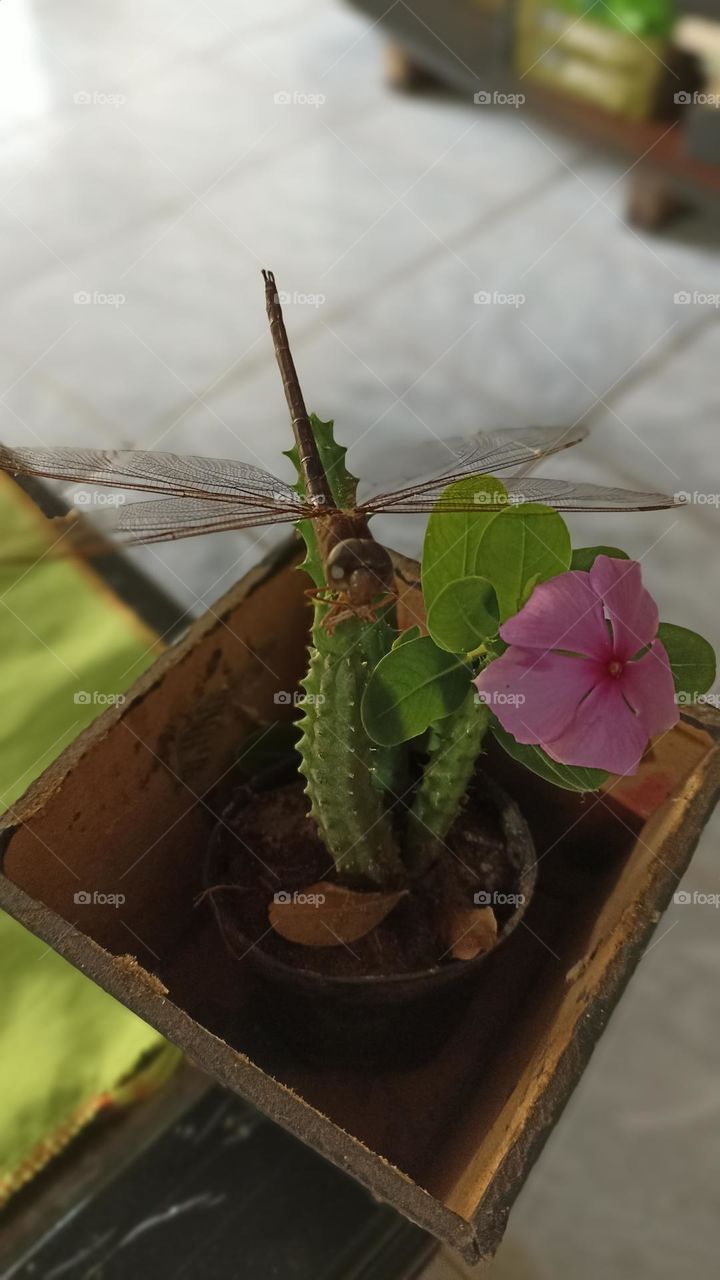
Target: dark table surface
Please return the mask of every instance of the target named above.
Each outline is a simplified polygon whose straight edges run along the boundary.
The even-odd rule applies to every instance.
[[[87,1151],[68,1152],[63,1162],[30,1193],[31,1209],[18,1196],[5,1249],[0,1245],[2,1280],[182,1280],[393,1280],[414,1280],[435,1251],[429,1236],[374,1200],[362,1188],[235,1096],[215,1086],[199,1089],[196,1098],[181,1080],[188,1106],[129,1160],[122,1153],[123,1134],[118,1132],[88,1138],[95,1151],[88,1163]],[[167,1098],[155,1100],[151,1111],[167,1109]],[[141,1145],[143,1125],[135,1125],[135,1146]],[[78,1159],[86,1165],[83,1178],[73,1171]],[[43,1211],[43,1198],[48,1206],[54,1192],[54,1212]],[[58,1199],[57,1181],[66,1183],[66,1193]],[[144,1125],[156,1130],[158,1124],[146,1114]]]

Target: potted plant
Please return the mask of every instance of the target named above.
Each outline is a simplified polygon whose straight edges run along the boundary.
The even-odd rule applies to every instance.
[[[268,314],[297,442],[290,454],[299,475],[295,491],[252,466],[149,454],[103,454],[73,450],[0,450],[0,464],[8,470],[139,488],[170,495],[168,499],[121,506],[110,515],[129,541],[152,541],[217,528],[293,520],[304,540],[313,622],[296,732],[272,753],[271,770],[250,766],[254,753],[244,748],[244,777],[209,842],[204,888],[229,949],[272,990],[272,1019],[309,1054],[352,1064],[426,1055],[435,1047],[487,958],[517,926],[533,892],[536,854],[520,806],[483,773],[482,755],[491,738],[519,764],[558,788],[578,792],[596,791],[612,774],[633,775],[652,740],[677,724],[679,703],[703,694],[715,679],[714,655],[706,641],[683,627],[661,623],[638,564],[612,546],[574,549],[559,509],[671,507],[672,499],[515,475],[501,482],[492,471],[525,465],[581,437],[582,432],[507,432],[473,441],[439,476],[358,504],[355,483],[331,425],[307,414],[290,351],[274,279],[266,272]],[[369,532],[369,517],[379,511],[430,511],[420,570],[422,605],[401,618],[391,557]],[[73,518],[61,533],[71,544],[86,533]],[[276,702],[291,701],[293,690],[276,690]]]

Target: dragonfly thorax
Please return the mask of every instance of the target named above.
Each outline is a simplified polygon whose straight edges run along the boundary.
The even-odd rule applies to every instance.
[[[328,586],[346,594],[351,605],[361,607],[370,605],[380,595],[393,589],[393,565],[387,550],[372,538],[349,538],[337,542],[328,555],[326,569]]]

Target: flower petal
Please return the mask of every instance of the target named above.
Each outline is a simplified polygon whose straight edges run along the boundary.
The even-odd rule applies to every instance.
[[[649,592],[642,586],[641,569],[639,562],[614,559],[600,554],[596,559],[589,573],[592,586],[603,601],[611,622],[614,640],[613,654],[622,661],[627,661],[653,641],[657,633],[659,620],[658,608]]]
[[[541,650],[562,649],[601,661],[611,655],[611,645],[600,599],[591,583],[590,574],[582,571],[569,571],[535,587],[528,601],[519,613],[501,625],[500,634],[504,641],[530,649]]]
[[[602,670],[595,662],[553,653],[539,654],[535,651],[512,646],[480,674],[475,682],[481,700],[490,707],[502,725],[521,744],[537,744],[548,738],[555,738],[570,724],[581,701],[603,675]]]
[[[630,774],[635,772],[648,742],[649,734],[642,719],[631,710],[623,696],[620,680],[608,676],[599,683],[582,703],[569,726],[553,740],[541,744],[548,754],[560,763],[604,770],[617,774]]]
[[[679,712],[675,700],[674,684],[667,654],[660,641],[655,641],[647,652],[640,659],[625,664],[620,683],[624,697],[637,713],[650,737],[668,730],[679,721]]]

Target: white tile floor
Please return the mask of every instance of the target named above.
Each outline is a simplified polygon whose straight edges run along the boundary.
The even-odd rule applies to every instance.
[[[357,447],[358,464],[370,474],[389,445],[496,425],[591,420],[595,436],[582,452],[557,459],[555,473],[677,490],[719,491],[720,312],[706,303],[675,304],[678,291],[720,292],[719,238],[707,218],[692,216],[664,235],[645,239],[623,224],[622,170],[576,140],[554,134],[525,112],[487,108],[441,95],[403,99],[382,85],[379,33],[337,0],[182,0],[3,0],[0,11],[0,438],[8,442],[127,444],[246,457],[284,472],[289,427],[266,329],[259,267],[270,264],[286,292],[324,296],[321,305],[291,304],[287,318],[309,403]],[[678,1279],[708,1280],[717,1273],[720,1136],[718,1084],[720,916],[710,908],[677,908],[665,920],[582,1085],[519,1202],[493,1274],[500,1277]],[[640,556],[665,617],[699,627],[720,644],[717,508],[696,505],[671,516],[577,518],[580,540],[617,542]],[[264,541],[228,537],[142,553],[148,568],[197,611],[253,562]],[[688,883],[706,890],[720,889],[716,824],[704,838]],[[523,306],[474,304],[479,290],[525,294]],[[408,548],[414,536],[410,525],[387,536]]]

